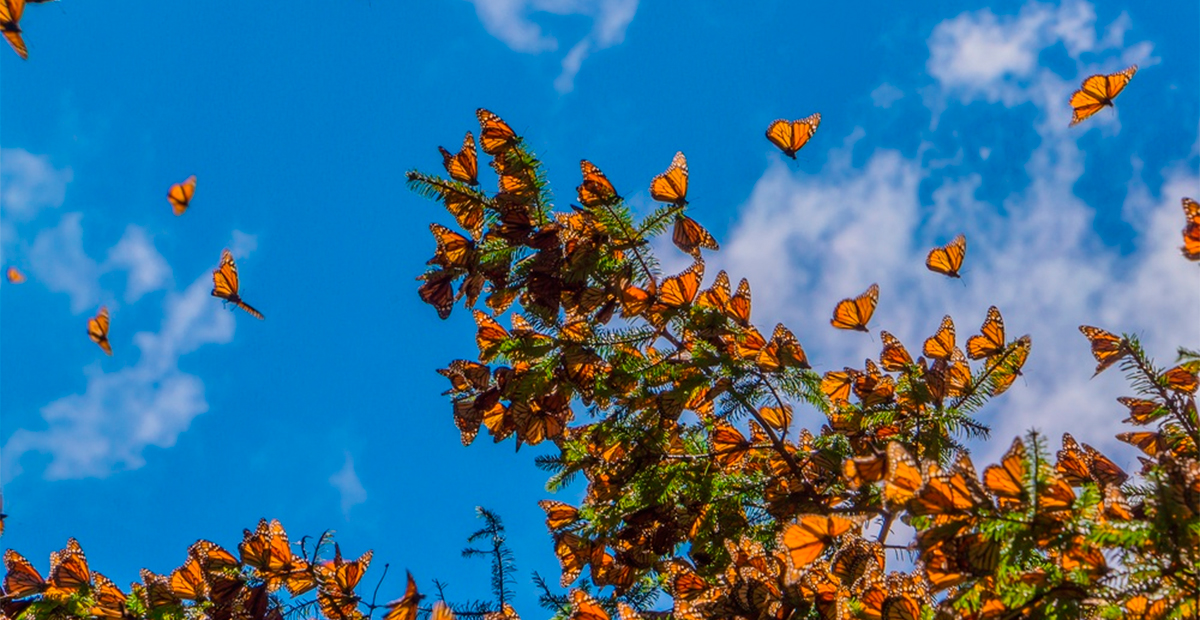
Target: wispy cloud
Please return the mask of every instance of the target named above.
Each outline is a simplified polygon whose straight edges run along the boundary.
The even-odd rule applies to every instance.
[[[113,471],[138,468],[144,464],[143,452],[148,446],[171,447],[194,417],[208,410],[201,379],[179,370],[178,357],[206,344],[230,342],[234,332],[234,316],[209,299],[210,277],[205,272],[180,294],[168,294],[162,325],[157,333],[141,332],[132,338],[139,354],[137,362],[114,372],[103,372],[94,366],[88,368],[86,392],[61,398],[43,407],[40,413],[47,427],[43,430],[17,429],[3,448],[3,472],[7,480],[21,473],[20,459],[29,452],[47,453],[52,457],[43,475],[48,479],[104,477]],[[121,352],[123,358],[134,358],[134,351]]]
[[[556,90],[566,93],[572,90],[575,77],[584,61],[590,54],[622,42],[627,28],[636,13],[639,0],[471,0],[481,21],[488,32],[518,52],[534,54],[557,51],[560,47],[558,38],[546,33],[538,22],[546,22],[546,15],[556,16],[558,20],[582,17],[592,21],[592,27],[588,34],[574,44],[562,59],[562,71],[555,81]]]
[[[70,168],[59,169],[54,167],[47,156],[34,155],[22,149],[8,148],[0,150],[0,246],[7,255],[18,241],[16,225],[32,220],[42,209],[59,207],[63,204],[67,184],[72,180],[73,174]]]
[[[862,129],[851,134],[818,175],[795,173],[778,161],[767,170],[744,205],[724,251],[710,260],[710,269],[727,268],[733,278],[749,277],[754,285],[755,315],[767,327],[778,319],[792,326],[821,370],[840,368],[879,354],[880,343],[864,335],[833,330],[827,320],[835,302],[878,282],[883,290],[873,327],[887,329],[916,351],[947,312],[955,317],[961,342],[980,325],[989,304],[1001,308],[1011,338],[1030,332],[1034,345],[1024,380],[995,402],[982,418],[1001,439],[981,449],[980,459],[994,458],[1007,447],[1007,439],[1033,426],[1056,436],[1067,429],[1085,441],[1112,449],[1123,410],[1113,399],[1129,390],[1116,372],[1091,380],[1094,363],[1077,325],[1094,324],[1116,332],[1140,333],[1149,351],[1169,359],[1178,344],[1200,341],[1200,272],[1178,256],[1179,199],[1200,185],[1196,171],[1183,164],[1166,170],[1161,186],[1136,190],[1146,182],[1136,178],[1108,180],[1131,187],[1124,209],[1135,235],[1136,251],[1124,254],[1102,243],[1093,227],[1097,211],[1073,192],[1084,171],[1084,154],[1076,142],[1082,131],[1066,132],[1070,112],[1064,101],[1077,77],[1062,78],[1036,64],[1040,50],[1061,43],[1076,58],[1084,52],[1104,52],[1127,26],[1123,18],[1100,38],[1090,4],[1070,1],[1057,9],[1030,2],[1016,17],[998,18],[987,10],[963,14],[938,26],[930,40],[930,73],[938,80],[925,98],[945,107],[980,99],[1001,103],[1029,101],[1038,107],[1038,119],[1031,128],[1041,139],[1021,160],[1029,183],[997,203],[979,197],[980,177],[976,173],[919,155],[911,158],[889,149],[864,149]],[[967,270],[961,284],[925,270],[924,253],[962,231],[968,238]],[[1131,54],[1147,59],[1151,47],[1142,43],[1124,51],[1101,54],[1107,64],[1127,63]]]
[[[99,278],[101,271],[99,265],[87,255],[83,248],[83,213],[68,213],[63,216],[56,227],[41,231],[37,236],[30,251],[31,271],[35,279],[52,291],[65,293],[69,296],[71,312],[77,314],[90,309],[100,300]]]
[[[352,507],[364,503],[367,499],[367,493],[355,471],[353,459],[349,452],[345,452],[344,466],[329,478],[330,484],[338,491],[340,498],[340,503],[344,518],[349,519],[349,514]]]

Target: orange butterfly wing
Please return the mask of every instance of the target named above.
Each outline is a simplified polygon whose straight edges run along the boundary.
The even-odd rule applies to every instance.
[[[945,246],[934,248],[929,252],[925,264],[929,270],[946,275],[952,278],[960,278],[959,271],[965,258],[966,246],[965,236],[960,234]]]
[[[1200,261],[1200,203],[1190,198],[1183,198],[1182,203],[1186,219],[1183,235],[1184,244],[1181,248],[1182,253],[1190,261]]]
[[[791,121],[780,119],[771,123],[766,132],[767,139],[783,151],[786,156],[796,159],[796,154],[815,134],[819,126],[821,119],[820,113],[815,113],[807,118]]]
[[[687,204],[686,196],[688,189],[688,168],[686,158],[682,152],[676,152],[671,164],[665,172],[655,177],[650,186],[650,194],[653,199],[661,202],[672,203],[682,206]]]
[[[797,522],[787,525],[779,537],[780,544],[786,552],[791,566],[798,569],[807,566],[816,560],[827,547],[838,537],[850,531],[855,525],[854,521],[835,515],[822,515],[808,514],[800,517]]]
[[[180,216],[187,210],[194,195],[196,186],[196,176],[192,175],[182,183],[172,185],[167,196],[175,215]]]
[[[105,351],[105,353],[111,356],[112,352],[108,337],[110,319],[106,307],[102,306],[96,316],[88,320],[87,327],[88,336]]]
[[[578,198],[582,205],[589,208],[611,204],[620,200],[615,188],[599,168],[587,160],[581,160],[581,169],[583,177],[583,183],[577,187]]]
[[[1098,362],[1095,374],[1098,374],[1128,354],[1129,352],[1122,339],[1107,331],[1093,326],[1082,325],[1078,328],[1088,339],[1091,345],[1091,350],[1094,357]]]
[[[3,554],[7,572],[4,579],[4,591],[7,597],[14,598],[21,598],[44,591],[48,585],[38,572],[27,559],[14,550],[10,549]]]
[[[22,38],[19,23],[24,10],[25,0],[0,0],[0,30],[14,50],[23,60],[28,58],[27,48]]]
[[[952,355],[956,347],[955,328],[951,317],[947,314],[943,319],[938,331],[924,342],[923,351],[925,356],[935,359],[948,360]]]
[[[461,150],[456,154],[450,152],[446,149],[439,146],[439,150],[443,157],[444,167],[453,179],[471,185],[477,185],[478,164],[477,159],[476,145],[473,135],[468,131],[465,135]]]
[[[997,307],[993,306],[988,310],[986,319],[981,328],[981,334],[970,337],[967,342],[967,354],[970,359],[975,360],[993,356],[1003,351],[1005,344],[1005,333],[1003,320]]]
[[[27,277],[18,269],[14,266],[10,266],[6,272],[6,277],[9,282],[15,284],[25,283]]]
[[[831,322],[834,328],[868,332],[867,324],[871,318],[878,302],[879,286],[873,283],[864,293],[855,298],[849,298],[839,301],[834,310]]]
[[[484,152],[493,156],[501,154],[517,142],[518,138],[510,126],[495,114],[485,109],[479,108],[477,112],[477,117],[480,123],[480,140]]]
[[[710,232],[692,218],[682,215],[677,215],[675,222],[672,239],[674,244],[683,251],[698,259],[701,257],[700,248],[716,251],[720,246]]]
[[[880,336],[884,346],[880,356],[880,365],[885,370],[892,372],[904,371],[913,361],[903,344],[893,335],[886,331],[881,331]]]
[[[1080,88],[1071,95],[1069,102],[1073,110],[1073,117],[1070,125],[1073,126],[1094,115],[1106,106],[1113,106],[1113,100],[1127,85],[1138,69],[1136,64],[1123,71],[1106,75],[1102,74],[1092,75],[1085,79]]]
[[[704,263],[698,261],[682,273],[664,279],[659,289],[658,299],[663,305],[673,309],[680,308],[693,302],[697,296],[704,271]]]
[[[262,313],[252,307],[241,299],[239,293],[239,280],[236,265],[230,250],[224,249],[218,269],[213,271],[213,288],[211,295],[225,300],[234,304],[256,318],[263,319]]]

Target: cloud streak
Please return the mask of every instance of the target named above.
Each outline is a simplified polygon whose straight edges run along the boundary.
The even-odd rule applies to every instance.
[[[625,33],[637,10],[638,0],[471,0],[482,23],[487,31],[517,52],[533,54],[556,52],[560,47],[558,39],[544,31],[537,21],[545,21],[545,15],[555,16],[552,22],[562,22],[572,18],[582,17],[592,22],[591,30],[571,47],[561,61],[562,71],[553,84],[561,94],[573,90],[574,79],[586,58],[595,52],[622,43]]]

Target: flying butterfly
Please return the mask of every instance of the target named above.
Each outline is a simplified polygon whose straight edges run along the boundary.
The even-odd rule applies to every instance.
[[[88,336],[109,355],[112,356],[112,351],[109,341],[108,336],[110,320],[107,308],[102,305],[96,316],[88,320],[87,327]]]
[[[929,270],[946,275],[952,278],[960,278],[959,271],[962,266],[966,251],[965,235],[959,234],[947,245],[933,248],[927,256],[925,264]]]
[[[15,284],[20,284],[26,282],[26,277],[19,269],[14,266],[10,266],[6,272],[6,278],[8,282]]]
[[[901,342],[893,335],[886,331],[880,331],[880,337],[884,345],[879,358],[881,367],[885,370],[891,372],[896,372],[905,370],[909,365],[913,364],[913,360]]]
[[[879,288],[877,284],[872,284],[864,293],[854,298],[849,298],[839,301],[835,307],[831,321],[833,327],[840,329],[868,332],[867,324],[870,320],[875,310],[878,300]]]
[[[28,59],[27,47],[21,36],[22,31],[19,26],[25,6],[25,0],[0,0],[0,31],[17,54],[23,59]]]
[[[226,248],[222,253],[221,261],[219,267],[213,271],[213,289],[210,295],[217,297],[234,304],[256,318],[263,319],[262,313],[252,307],[241,299],[239,292],[239,282],[237,270],[232,253]]]
[[[598,167],[587,160],[581,160],[581,169],[583,177],[583,182],[577,189],[579,201],[585,207],[591,208],[611,204],[619,201],[620,197],[612,184]]]
[[[419,593],[415,581],[410,572],[408,572],[406,591],[402,598],[386,605],[389,610],[383,618],[383,620],[417,620],[419,601],[425,597]]]
[[[457,153],[452,153],[443,147],[438,147],[443,157],[443,164],[448,173],[454,180],[473,185],[478,185],[478,166],[476,144],[473,135],[468,131],[465,135],[461,150]]]
[[[425,282],[417,289],[421,300],[433,306],[442,320],[450,316],[453,306],[457,299],[453,290],[454,273],[442,270],[434,270],[417,278]]]
[[[715,251],[719,250],[719,245],[711,233],[693,219],[681,214],[677,214],[675,221],[672,239],[674,244],[680,249],[698,259],[701,257],[700,248]]]
[[[688,170],[686,158],[682,152],[677,152],[667,170],[653,179],[650,186],[650,194],[653,199],[661,202],[672,203],[682,206],[687,204],[686,196],[688,189]]]
[[[1070,125],[1073,126],[1094,115],[1106,106],[1113,107],[1113,100],[1123,90],[1137,71],[1137,64],[1122,71],[1111,74],[1098,74],[1087,77],[1083,82],[1080,89],[1074,92],[1070,97],[1069,102],[1073,110],[1073,117]]]
[[[480,124],[480,140],[484,152],[494,156],[502,154],[518,141],[518,137],[508,124],[495,114],[481,107],[476,113]]]
[[[182,182],[172,185],[169,190],[167,196],[173,211],[176,216],[180,216],[187,210],[194,195],[196,186],[196,176],[192,175]]]
[[[1088,339],[1091,345],[1091,351],[1098,363],[1095,371],[1097,375],[1128,354],[1129,352],[1122,339],[1111,333],[1099,328],[1085,325],[1081,325],[1079,329]]]
[[[796,154],[815,134],[821,121],[821,113],[815,113],[805,118],[793,121],[789,121],[782,119],[777,120],[771,123],[766,131],[766,136],[769,141],[782,150],[784,154],[796,160]]]
[[[1182,232],[1184,243],[1180,249],[1184,256],[1190,261],[1200,261],[1200,203],[1191,198],[1182,198],[1182,204],[1186,219],[1186,223]]]
[[[997,361],[993,375],[995,379],[991,392],[992,396],[998,396],[1008,389],[1021,373],[1021,369],[1026,361],[1031,349],[1031,338],[1028,334],[1018,339],[1007,355]]]

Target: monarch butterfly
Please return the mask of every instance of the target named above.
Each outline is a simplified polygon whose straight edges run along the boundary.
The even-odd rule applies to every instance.
[[[672,239],[674,244],[683,251],[698,259],[701,257],[700,248],[716,251],[719,250],[719,245],[711,233],[693,219],[678,213],[675,219]]]
[[[105,353],[111,356],[112,352],[108,337],[109,327],[109,314],[105,306],[101,306],[96,316],[88,320],[87,327],[88,336],[105,351]]]
[[[1172,368],[1163,372],[1162,379],[1168,389],[1177,392],[1189,394],[1195,393],[1200,385],[1198,381],[1197,373],[1191,364],[1184,364]]]
[[[1031,338],[1028,334],[1018,339],[1011,349],[1008,355],[996,361],[993,374],[994,381],[991,391],[992,396],[998,396],[1007,390],[1021,373],[1021,369],[1026,361],[1031,349]]]
[[[485,221],[485,209],[486,197],[475,188],[468,188],[437,178],[429,179],[421,176],[414,172],[410,172],[407,178],[411,181],[419,180],[428,184],[430,192],[443,202],[448,212],[455,217],[457,223],[475,239],[480,239]]]
[[[719,311],[723,313],[726,312],[728,304],[731,299],[731,292],[730,281],[727,273],[723,269],[717,274],[713,283],[709,288],[702,292],[696,302],[696,306],[702,308],[711,308]]]
[[[204,571],[215,572],[238,567],[240,563],[231,553],[219,545],[206,540],[199,540],[189,548],[189,555],[198,559]]]
[[[443,394],[453,394],[472,390],[481,391],[489,387],[491,383],[491,371],[488,366],[472,361],[459,359],[452,361],[446,369],[437,369],[438,373],[446,377],[451,381],[452,388]]]
[[[213,288],[211,295],[232,303],[241,308],[255,318],[263,319],[263,314],[246,303],[239,297],[239,283],[237,271],[232,254],[229,249],[223,250],[219,267],[213,271]]]
[[[727,305],[726,314],[737,323],[744,327],[750,326],[751,300],[751,294],[748,280],[743,278],[740,282],[736,292],[730,299]]]
[[[966,246],[965,236],[960,234],[945,246],[933,248],[927,256],[925,264],[929,270],[946,275],[952,278],[960,278],[959,271],[965,258]]]
[[[1122,339],[1102,329],[1082,324],[1078,329],[1089,339],[1092,353],[1098,363],[1094,374],[1098,374],[1128,354],[1129,352]]]
[[[726,423],[718,422],[710,434],[711,451],[717,463],[726,468],[731,468],[740,463],[751,447],[751,443],[734,427]]]
[[[776,120],[771,123],[766,131],[766,136],[769,141],[782,150],[784,154],[791,158],[796,160],[796,153],[813,137],[819,126],[821,119],[820,113],[814,113],[808,117],[790,122],[783,119]]]
[[[436,601],[433,606],[429,618],[432,620],[454,620],[456,616],[450,607],[444,601]],[[349,613],[342,617],[352,617],[357,610],[357,598],[355,598],[355,608]]]
[[[552,532],[560,529],[579,521],[579,509],[564,502],[553,500],[542,500],[537,503],[546,513],[547,517],[546,521],[547,527]]]
[[[781,368],[793,367],[806,369],[811,367],[802,346],[791,331],[781,323],[776,325],[770,341],[765,344],[757,356],[756,362],[761,369],[767,372],[773,372]]]
[[[852,368],[846,367],[841,371],[827,371],[823,377],[820,386],[821,391],[834,403],[841,402],[847,402],[849,398],[850,392],[856,378],[862,373]]]
[[[99,617],[120,620],[127,617],[127,611],[126,607],[127,597],[110,579],[99,573],[92,573],[95,584],[93,594],[94,604],[90,611],[91,615]]]
[[[856,525],[855,521],[836,515],[825,515],[807,514],[801,516],[797,522],[787,525],[779,536],[780,545],[786,551],[790,566],[798,569],[807,566],[817,559],[826,548],[837,538],[848,532]]]
[[[434,270],[416,278],[425,282],[417,289],[421,300],[433,306],[441,319],[446,319],[451,313],[454,304],[457,300],[453,288],[453,282],[455,275],[451,272],[440,270]]]
[[[189,557],[182,566],[174,570],[169,577],[169,583],[170,589],[174,596],[181,600],[199,600],[207,596],[207,584],[203,570],[198,559],[194,557]]]
[[[992,356],[1003,351],[1005,344],[1005,335],[1003,319],[997,307],[991,306],[988,310],[986,319],[981,327],[981,334],[973,336],[968,339],[966,352],[969,359],[976,360]]]
[[[49,586],[40,574],[27,559],[13,549],[8,549],[3,556],[7,571],[4,580],[4,592],[7,598],[21,598],[42,592]]]
[[[22,17],[25,4],[25,0],[0,0],[0,28],[8,42],[17,54],[23,59],[28,59],[27,47],[21,36],[21,30],[18,24]]]
[[[932,515],[940,522],[944,522],[947,518],[972,512],[985,507],[990,508],[990,501],[978,482],[974,467],[966,453],[962,452],[959,456],[949,472],[929,475],[925,484],[908,503],[910,513],[916,515]]]
[[[173,592],[168,578],[164,575],[157,574],[144,568],[139,573],[142,579],[142,587],[138,597],[149,610],[155,610],[169,606],[178,605],[181,601]]]
[[[674,559],[666,563],[665,569],[670,579],[668,583],[668,590],[675,599],[685,601],[694,599],[709,589],[708,583],[700,577],[691,565],[681,559]]]
[[[664,279],[658,290],[657,298],[660,304],[665,306],[669,309],[678,309],[692,303],[695,299],[699,291],[699,285],[704,273],[704,265],[703,261],[698,261],[686,270],[676,275]]]
[[[51,586],[47,589],[47,596],[58,598],[65,598],[75,593],[82,588],[91,588],[91,576],[86,559],[80,546],[76,539],[70,537],[65,548],[51,553],[51,564],[47,580]]]
[[[1153,400],[1140,399],[1128,397],[1119,397],[1117,400],[1126,407],[1130,409],[1130,417],[1122,422],[1140,425],[1147,424],[1167,414],[1167,410],[1164,406]]]
[[[449,175],[455,180],[472,185],[477,185],[478,166],[475,139],[469,130],[465,135],[461,150],[456,154],[450,152],[443,147],[439,146],[439,150],[443,157],[443,164]]]
[[[904,370],[913,363],[911,356],[901,342],[894,336],[886,331],[881,331],[880,336],[884,346],[881,352],[880,358],[880,366],[885,370],[892,372],[896,372]]]
[[[867,324],[871,318],[878,302],[879,286],[873,283],[864,293],[855,298],[849,298],[839,301],[835,307],[831,323],[835,328],[868,332]]]
[[[610,616],[596,600],[581,590],[577,589],[572,589],[570,595],[572,606],[572,610],[569,620],[610,620]]]
[[[1080,89],[1071,95],[1069,102],[1073,110],[1073,117],[1070,125],[1073,126],[1094,115],[1106,106],[1113,106],[1113,100],[1127,85],[1138,69],[1136,64],[1123,71],[1107,75],[1099,74],[1087,77],[1083,82]]]
[[[925,356],[935,359],[944,360],[948,360],[956,349],[955,336],[955,328],[951,317],[947,314],[943,319],[938,331],[924,342],[923,351]]]
[[[569,586],[579,575],[584,567],[588,565],[595,546],[593,542],[571,532],[563,532],[554,536],[555,547],[554,551],[560,562],[562,574],[560,583],[564,588]]]
[[[1109,459],[1089,445],[1083,444],[1082,449],[1076,440],[1068,433],[1064,433],[1062,440],[1063,449],[1058,451],[1056,470],[1068,484],[1077,486],[1089,481],[1093,481],[1105,485],[1112,484],[1121,485],[1129,476]]]
[[[483,151],[488,154],[494,156],[502,154],[518,141],[518,137],[508,124],[495,114],[485,109],[479,108],[476,112],[480,125],[480,139]]]
[[[1019,508],[1025,505],[1027,497],[1025,482],[1027,475],[1026,459],[1027,451],[1021,438],[1017,436],[998,465],[991,465],[984,470],[983,479],[984,486],[997,498],[997,503],[1001,509],[1007,510]]]
[[[842,472],[850,489],[855,490],[866,484],[882,480],[887,470],[887,459],[884,454],[879,453],[868,456],[848,459],[843,463]]]
[[[192,175],[182,182],[171,186],[167,195],[169,201],[176,216],[182,215],[188,208],[195,192],[196,182],[196,176]]]
[[[512,416],[519,443],[536,445],[547,439],[553,439],[561,437],[567,423],[571,417],[571,409],[564,403],[554,401],[562,399],[556,395],[535,401],[513,402],[509,410]]]
[[[6,277],[9,282],[15,284],[25,283],[27,277],[18,269],[14,266],[10,266],[6,272]]]
[[[1187,220],[1182,233],[1184,244],[1180,249],[1184,256],[1190,261],[1200,261],[1200,203],[1190,198],[1182,198],[1182,205]]]
[[[686,196],[688,189],[688,170],[686,158],[682,152],[677,152],[667,170],[653,179],[650,186],[650,194],[653,199],[661,202],[672,203],[682,206],[687,204]]]
[[[577,187],[578,198],[582,205],[589,208],[611,204],[619,201],[620,197],[612,184],[598,167],[587,160],[581,160],[581,169],[583,177],[583,183]]]
[[[429,229],[434,236],[437,244],[437,249],[434,257],[426,263],[433,265],[439,265],[446,268],[454,268],[467,269],[471,267],[473,262],[475,246],[474,242],[466,237],[446,227],[432,222]]]
[[[886,453],[887,463],[886,474],[884,478],[883,497],[886,504],[893,505],[902,505],[912,498],[923,483],[922,475],[917,463],[905,447],[898,442],[893,441],[888,443]]]
[[[319,567],[319,571],[322,575],[322,583],[317,598],[319,606],[326,618],[349,618],[356,616],[359,599],[354,591],[369,566],[373,553],[370,549],[354,561],[345,561],[340,552],[340,547],[335,542],[335,555],[333,560]]]
[[[774,407],[764,406],[759,409],[759,415],[769,426],[777,430],[785,431],[790,427],[792,419],[792,409],[790,405],[785,405],[782,407]]]

